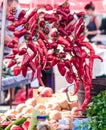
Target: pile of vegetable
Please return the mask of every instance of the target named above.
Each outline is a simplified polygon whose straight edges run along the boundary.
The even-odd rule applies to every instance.
[[[16,120],[11,119],[11,117],[7,117],[6,120],[5,120],[1,123],[0,124],[0,130],[24,130],[22,129],[27,130],[28,130],[28,129],[30,122],[26,120],[28,119],[24,117],[23,117]]]
[[[74,100],[72,102],[68,102],[67,98],[66,97],[66,93],[64,92],[60,92],[61,90],[57,93],[51,95],[51,91],[54,91],[49,89],[51,88],[44,87],[40,87],[38,90],[38,94],[36,97],[30,98],[23,103],[21,103],[18,105],[17,105],[15,109],[11,109],[4,113],[0,114],[0,130],[23,130],[34,130],[38,123],[39,124],[37,119],[36,116],[47,116],[49,117],[48,122],[49,126],[54,128],[55,129],[59,129],[61,126],[60,122],[63,121],[63,124],[65,120],[70,122],[70,128],[71,130],[73,118],[81,115],[81,111],[75,111],[79,109],[79,107],[77,102],[77,98],[76,101],[74,97]],[[43,90],[43,91],[41,90],[42,88]],[[42,95],[43,97],[43,98],[41,97]],[[48,88],[48,92],[47,90]],[[47,123],[46,121],[45,123]]]
[[[88,105],[87,110],[86,108],[87,118],[88,118],[90,123],[88,125],[89,130],[91,129],[94,130],[106,130],[106,90],[104,91],[103,91],[95,97],[92,98],[92,102]]]
[[[65,77],[68,83],[73,84],[71,83],[75,83],[76,89],[73,95],[77,93],[80,86],[80,81],[84,84],[85,94],[85,99],[83,104],[81,110],[85,109],[90,99],[90,90],[92,86],[91,84],[93,63],[95,58],[99,58],[102,62],[102,60],[100,57],[95,55],[95,52],[92,46],[89,42],[84,42],[85,36],[84,37],[85,32],[84,13],[82,12],[72,14],[71,9],[69,4],[66,0],[63,4],[59,5],[56,9],[49,5],[48,4],[44,6],[45,7],[40,9],[38,8],[34,9],[27,15],[25,11],[23,9],[20,13],[17,20],[14,15],[18,11],[14,8],[13,7],[10,11],[10,15],[8,16],[8,20],[11,21],[11,25],[8,26],[8,30],[13,31],[14,36],[12,40],[8,43],[8,47],[13,49],[12,50],[12,54],[8,55],[6,58],[10,59],[10,61],[8,65],[9,68],[12,67],[14,68],[14,75],[16,76],[20,74],[21,72],[24,77],[25,77],[29,68],[32,70],[32,75],[31,80],[33,80],[35,73],[37,73],[37,77],[41,85],[44,86],[44,85],[41,78],[41,71],[44,70],[50,70],[53,66],[57,65],[59,71],[61,75]],[[25,46],[21,48],[19,48],[19,39],[24,36],[25,42]],[[21,31],[16,29],[16,28],[21,25],[22,27]],[[74,18],[76,17],[80,18],[78,19]],[[22,59],[21,61],[19,60]]]

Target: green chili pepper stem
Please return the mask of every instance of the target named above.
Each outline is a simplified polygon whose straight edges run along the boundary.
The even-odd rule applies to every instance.
[[[28,118],[23,117],[19,119],[15,121],[14,121],[3,130],[10,130],[13,125],[18,125],[23,124],[26,120]]]

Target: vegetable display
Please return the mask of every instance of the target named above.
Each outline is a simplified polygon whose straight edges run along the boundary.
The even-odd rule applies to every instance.
[[[11,21],[11,25],[7,26],[10,31],[13,31],[14,37],[8,44],[8,48],[12,48],[12,54],[6,57],[6,58],[10,59],[10,61],[8,65],[8,67],[13,67],[14,69],[14,75],[17,75],[16,76],[21,73],[25,77],[29,68],[32,70],[32,75],[31,80],[33,80],[34,74],[37,73],[37,77],[39,81],[40,84],[44,86],[44,85],[41,78],[41,71],[44,70],[50,70],[53,66],[57,65],[59,71],[61,75],[65,77],[68,83],[73,84],[71,83],[75,83],[76,89],[74,94],[76,94],[77,93],[80,86],[80,82],[84,83],[85,93],[85,99],[83,104],[81,110],[85,109],[90,99],[90,90],[92,86],[91,84],[92,76],[92,72],[94,60],[96,58],[100,58],[98,59],[102,60],[100,57],[95,55],[95,52],[92,46],[89,42],[84,41],[85,37],[84,35],[85,33],[84,14],[83,12],[71,14],[71,9],[69,4],[66,0],[62,5],[59,6],[55,9],[50,5],[47,4],[44,8],[38,9],[34,9],[28,14],[23,10],[22,10],[19,15],[17,20],[14,15],[16,13],[16,9],[11,9],[10,14],[7,19]],[[24,36],[25,42],[25,46],[21,48],[17,47],[19,46],[19,39]],[[23,26],[21,30],[17,30],[16,27],[21,26],[19,25]],[[23,60],[19,61],[20,57]],[[78,19],[75,18],[78,17]]]
[[[92,102],[88,105],[87,110],[86,108],[87,118],[88,118],[90,123],[88,123],[88,128],[89,130],[91,129],[96,130],[100,129],[98,130],[106,130],[106,110],[105,112],[106,108],[106,90],[104,91],[103,91],[97,95],[98,96],[92,98]],[[102,99],[102,103],[101,101]]]

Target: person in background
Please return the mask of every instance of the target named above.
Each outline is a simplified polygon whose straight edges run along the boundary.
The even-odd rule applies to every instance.
[[[87,33],[87,37],[91,43],[91,39],[96,35],[101,33],[100,29],[99,31],[100,24],[101,24],[99,19],[95,14],[95,7],[93,3],[91,2],[89,3],[84,7],[86,12],[86,13],[90,18],[89,22],[87,26],[88,32]]]
[[[11,24],[11,22],[7,20],[6,21],[6,30],[5,28],[6,32],[5,30],[4,46],[4,59],[5,57],[6,56],[11,53],[11,49],[10,48],[9,49],[7,45],[9,41],[11,41],[12,36],[13,38],[13,33],[7,29],[7,26]],[[16,7],[17,11],[16,15],[15,16],[17,19],[20,12],[21,12],[21,8],[19,4],[19,1],[17,0],[7,0],[7,10],[6,11],[7,15],[6,18],[9,14],[9,10],[13,7]],[[12,70],[7,68],[7,66],[6,68],[4,64],[3,66],[3,75],[1,75],[5,78],[6,77],[13,76],[13,74]],[[2,18],[2,10],[3,6],[3,2],[2,0],[0,11],[0,34],[1,32]],[[5,103],[7,103],[10,99],[10,88],[7,92],[6,98],[5,99]],[[23,27],[20,26],[16,28],[18,29],[16,30],[19,30]],[[14,90],[13,88],[12,97],[14,97]],[[21,39],[20,42],[22,41]]]
[[[106,35],[106,18],[102,19],[101,25],[100,28],[100,30],[103,32],[101,33]]]

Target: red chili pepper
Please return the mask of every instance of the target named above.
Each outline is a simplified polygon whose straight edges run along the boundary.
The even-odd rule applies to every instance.
[[[61,10],[63,9],[59,8],[56,10],[57,14],[61,14],[62,15],[66,18],[68,19],[68,15],[63,11]]]
[[[34,21],[36,21],[36,18],[39,16],[35,13],[30,19],[28,22],[29,23],[28,28],[30,29]]]
[[[53,57],[53,59],[51,63],[51,66],[55,66],[58,62],[60,60],[56,57]]]
[[[14,31],[15,30],[15,26],[14,25],[11,25],[7,26],[7,29],[10,31]]]
[[[14,46],[13,42],[10,42],[6,45],[10,48],[14,48]]]
[[[66,53],[64,52],[59,52],[59,58],[66,58]]]
[[[84,33],[85,27],[86,26],[82,25],[79,27],[79,29],[76,34],[75,34],[77,38],[83,33]]]
[[[69,46],[71,44],[66,40],[68,39],[63,38],[65,37],[59,36],[57,40],[57,43],[65,46]]]
[[[11,15],[15,15],[17,11],[16,7],[12,7],[9,11],[9,12]]]
[[[19,38],[18,37],[14,37],[12,40],[13,44],[18,44],[19,42]]]
[[[90,56],[88,56],[89,60],[89,71],[91,79],[92,79],[92,72],[94,59],[96,58],[102,61],[100,62],[103,62],[103,59],[99,56],[94,55],[96,54],[90,54]]]
[[[74,47],[73,46],[73,40],[70,39],[70,37],[65,38],[67,39],[70,44],[70,48]]]
[[[82,57],[78,60],[80,60],[79,65],[79,67],[77,71],[80,78],[81,79],[83,79],[84,73],[84,65],[85,59],[86,58]]]
[[[79,17],[84,17],[85,16],[85,12],[82,11],[75,14]]]
[[[44,42],[43,43],[42,39],[38,39],[38,43],[39,45],[43,50],[45,55],[47,55],[47,49]]]
[[[47,55],[45,56],[43,56],[43,60],[42,64],[43,66],[43,68],[44,70],[47,64]]]
[[[89,83],[90,84],[91,84],[91,80],[92,80],[90,76],[90,70],[89,72],[90,69],[88,65],[86,63],[84,66],[84,72],[85,70],[84,77],[85,82]]]
[[[62,76],[64,76],[66,72],[65,63],[63,62],[58,62],[57,66],[59,71]]]
[[[74,16],[71,14],[69,14],[68,17],[68,21],[66,22],[70,23],[73,19],[74,21]]]
[[[90,86],[85,84],[84,83],[85,93],[85,99],[80,110],[83,111],[81,110],[85,110],[90,100]]]
[[[37,23],[35,22],[37,21],[33,21],[32,25],[31,23],[30,26],[27,26],[30,28],[31,32],[31,34],[34,29],[37,31],[38,27],[39,27]],[[36,34],[35,32],[34,36]]]
[[[48,27],[45,27],[43,31],[44,31],[45,34],[49,34],[50,30]]]
[[[25,78],[27,74],[27,67],[28,66],[22,65],[21,70],[22,70],[22,74]]]
[[[39,25],[40,23],[40,27],[44,28],[45,26],[45,21],[40,21]]]
[[[46,46],[47,49],[52,49],[51,43],[47,43]]]
[[[54,54],[48,54],[47,57],[48,62],[49,61],[53,61],[54,56],[52,55]]]
[[[66,76],[65,77],[67,82],[71,84],[74,82],[74,76],[72,72],[71,71],[67,71],[66,74]]]
[[[78,58],[74,57],[72,57],[71,62],[75,67],[77,71],[78,70],[80,69],[79,65],[80,61],[79,63]]]
[[[50,23],[54,22],[58,20],[56,16],[53,14],[44,14],[44,20],[46,21],[50,21]]]
[[[10,54],[5,57],[7,59],[11,59],[15,58],[15,55],[14,54]]]
[[[56,28],[60,25],[58,23],[54,22],[52,26],[52,28]]]
[[[51,45],[52,50],[53,49],[57,49],[58,45],[56,42],[52,42]]]
[[[34,36],[35,36],[36,32],[37,32],[35,28],[34,27],[31,31],[31,35]]]
[[[47,11],[52,10],[53,10],[53,8],[50,4],[46,4],[45,8]]]
[[[15,66],[13,70],[14,71],[14,75],[17,76],[19,75],[21,71],[21,67],[19,66]]]
[[[21,11],[18,16],[18,20],[19,20],[25,16],[26,12],[25,10],[21,10]]]
[[[19,30],[15,30],[14,33],[15,36],[17,37],[21,37],[20,31]]]
[[[88,55],[86,51],[83,49],[82,50],[82,56],[81,57],[85,59]]]
[[[45,71],[46,69],[46,71],[51,69],[51,66],[48,62],[44,69]]]
[[[93,59],[92,54],[89,59],[89,71],[91,79],[92,79],[92,72],[93,68],[94,58]]]
[[[39,57],[35,58],[34,63],[36,67],[38,66],[39,62],[39,58],[37,58]]]
[[[35,72],[33,70],[32,72],[30,81],[32,82],[34,78],[35,74]]]
[[[27,44],[27,48],[28,46],[36,55],[37,53],[37,49],[33,42],[30,40],[29,40]]]
[[[39,58],[35,58],[34,62],[34,66],[36,70],[37,69],[39,62]],[[32,71],[31,78],[30,80],[32,81],[34,79],[35,73],[36,72]]]
[[[57,37],[58,36],[58,32],[57,31],[53,31],[55,32],[51,33],[51,37]]]
[[[27,23],[27,19],[24,17],[19,20],[19,25],[26,24]]]
[[[69,22],[65,28],[65,29],[68,33],[70,30],[71,34],[73,32],[75,27],[72,25],[72,22],[73,21]]]
[[[65,65],[69,70],[73,68],[72,67],[71,63],[69,59],[66,59],[65,61]]]
[[[68,35],[66,31],[63,27],[59,26],[61,27],[58,27],[58,31],[63,35],[67,36]]]
[[[43,50],[44,49],[40,48],[40,46],[37,46],[37,49],[39,53],[39,59],[41,63],[43,60]]]
[[[29,21],[29,20],[33,15],[37,13],[37,12],[34,8],[31,13],[27,16],[27,20]]]
[[[39,40],[40,38],[48,43],[47,37],[46,36],[42,30],[39,32]]]
[[[72,26],[70,26],[69,29],[66,30],[69,37],[73,32],[74,30],[74,27]]]
[[[24,28],[20,29],[22,30],[15,30],[14,35],[19,38],[26,34],[27,32],[28,31]]]
[[[74,46],[73,48],[73,52],[75,56],[80,57],[82,56],[82,49],[78,46]]]
[[[19,51],[19,55],[24,55],[27,51],[25,47],[23,48]]]
[[[15,19],[16,18],[12,15],[8,16],[7,19],[8,21],[12,21],[12,23]]]
[[[14,54],[17,54],[19,52],[19,48],[18,47],[14,47],[12,51],[13,51]]]
[[[12,24],[13,26],[18,27],[20,24],[18,20],[15,20]]]
[[[64,11],[67,15],[68,14],[70,13],[70,9],[69,8],[65,8]]]
[[[37,76],[39,83],[43,86],[45,86],[41,78],[41,76],[42,66],[40,64],[37,68]]]
[[[65,28],[66,26],[66,24],[63,19],[62,21],[61,19],[60,23],[60,27]]]
[[[83,44],[88,50],[89,48],[89,50],[91,54],[91,55],[95,55],[95,52],[93,46],[88,42],[83,42]]]
[[[72,48],[68,46],[66,46],[63,48],[64,52],[70,52],[68,53],[72,52]]]
[[[102,62],[103,62],[103,60],[100,56],[96,55],[94,55],[93,58],[98,59]]]
[[[81,25],[84,21],[84,18],[82,16],[78,21],[75,27],[75,35]]]
[[[75,79],[75,84],[76,88],[75,86],[75,92],[74,90],[73,96],[77,94],[80,87],[80,83],[77,79],[76,77]]]
[[[16,64],[16,60],[13,59],[9,62],[8,67],[8,68],[12,67]]]
[[[22,64],[22,66],[24,66],[28,65],[29,62],[31,57],[26,53],[25,55],[24,53]]]
[[[83,42],[84,45],[90,52],[89,62],[90,60],[89,65],[90,70],[89,68],[91,78],[92,80],[92,73],[94,60],[93,55],[94,57],[95,53],[94,49],[91,44],[90,44],[87,42]]]
[[[36,68],[34,62],[32,61],[29,62],[29,67],[31,68],[33,72],[36,72]]]
[[[29,33],[28,33],[24,35],[25,40],[28,40],[29,41],[30,39],[31,41],[33,36]]]

